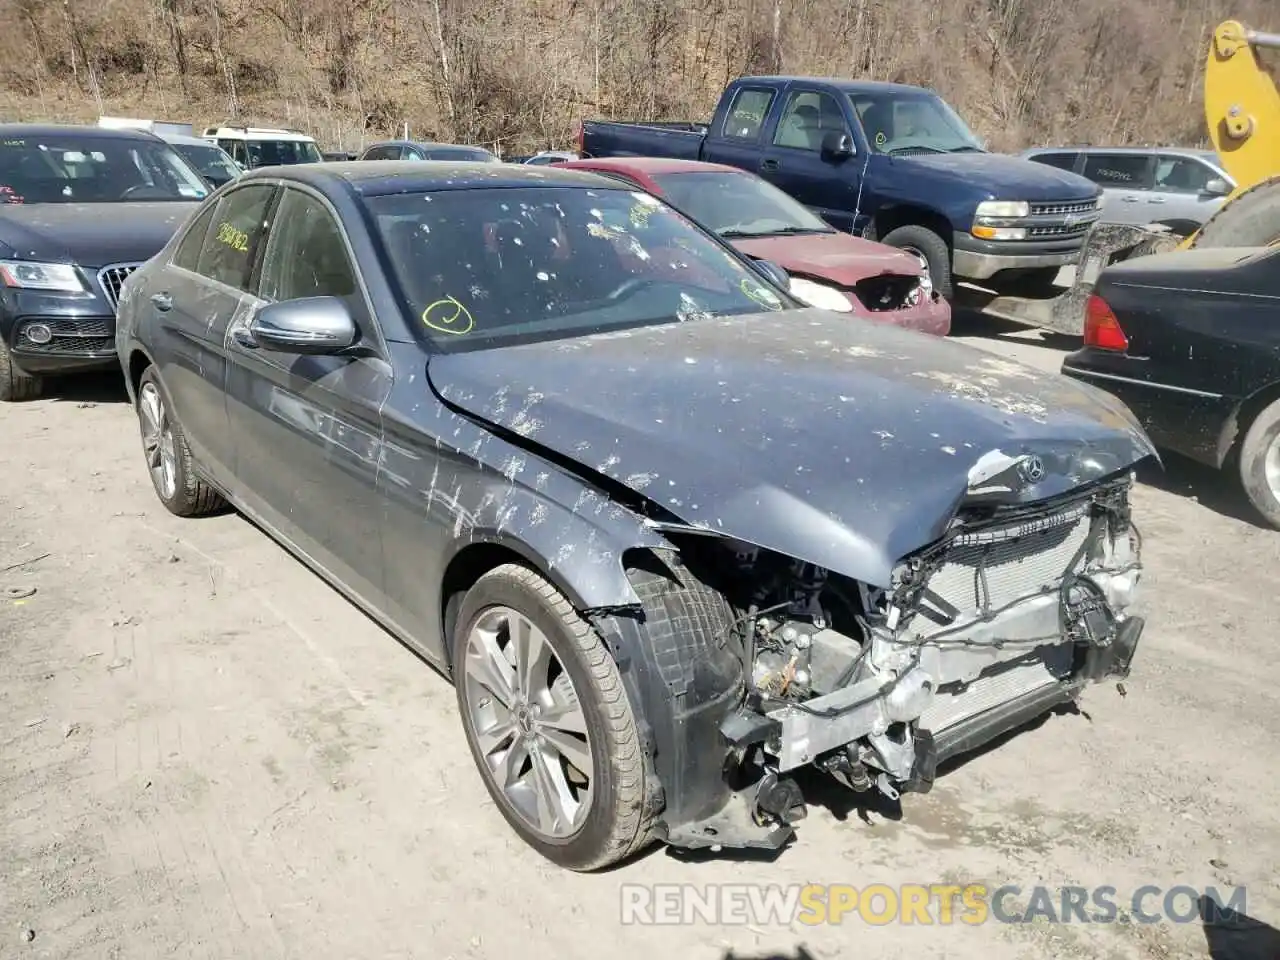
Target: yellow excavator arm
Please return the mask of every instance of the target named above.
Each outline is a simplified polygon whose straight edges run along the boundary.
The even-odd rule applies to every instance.
[[[1215,29],[1208,53],[1204,82],[1204,103],[1208,134],[1226,170],[1236,182],[1238,191],[1242,192],[1280,173],[1280,90],[1273,75],[1259,57],[1259,52],[1268,48],[1280,50],[1280,35],[1255,31],[1236,21],[1226,21]]]
[[[1253,30],[1238,21],[1226,21],[1215,28],[1206,60],[1204,103],[1208,134],[1225,169],[1237,183],[1218,211],[1195,233],[1178,245],[1184,248],[1266,246],[1280,244],[1280,93],[1276,78],[1265,62],[1264,55],[1280,49],[1280,35]]]

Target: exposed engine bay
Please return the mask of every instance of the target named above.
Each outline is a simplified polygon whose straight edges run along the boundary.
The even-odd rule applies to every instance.
[[[717,550],[715,588],[722,591],[737,615],[730,640],[742,662],[745,692],[741,707],[721,725],[741,774],[756,784],[752,812],[756,824],[786,825],[804,815],[804,801],[791,773],[813,765],[853,791],[877,790],[893,800],[906,791],[927,792],[939,761],[975,748],[1071,699],[1088,681],[1125,677],[1143,627],[1141,618],[1127,616],[1141,572],[1141,538],[1130,517],[1128,477],[1052,502],[961,516],[941,540],[899,564],[889,589],[871,588],[812,565],[718,538],[703,538],[703,549]]]

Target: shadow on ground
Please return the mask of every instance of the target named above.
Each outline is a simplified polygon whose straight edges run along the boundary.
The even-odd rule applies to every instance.
[[[766,954],[742,955],[730,950],[725,953],[722,960],[815,960],[814,956],[802,945],[796,947],[795,954],[786,955],[777,953]]]
[[[64,377],[49,378],[45,380],[41,398],[55,402],[69,402],[81,404],[103,404],[126,403],[128,399],[122,375],[118,370],[105,372]]]
[[[991,316],[963,307],[953,309],[951,335],[955,337],[976,337],[997,341],[1029,343],[1050,349],[1067,352],[1079,349],[1082,343],[1081,337],[1062,334]]]
[[[1280,931],[1273,927],[1246,914],[1216,903],[1207,896],[1200,896],[1199,909],[1209,956],[1213,960],[1275,960],[1280,957]]]
[[[1178,496],[1194,500],[1211,511],[1261,529],[1270,529],[1250,504],[1242,490],[1233,467],[1229,465],[1220,471],[1172,453],[1162,453],[1163,464],[1149,463],[1142,466],[1138,472],[1140,482]]]

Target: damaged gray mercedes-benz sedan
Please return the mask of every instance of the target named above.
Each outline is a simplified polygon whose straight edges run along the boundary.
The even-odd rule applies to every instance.
[[[852,791],[927,791],[940,759],[970,750],[1073,699],[1087,683],[1126,676],[1144,623],[1129,612],[1142,567],[1129,502],[1133,468],[1154,450],[1125,407],[1100,392],[945,340],[800,306],[776,283],[777,270],[751,261],[659,201],[589,174],[490,165],[362,163],[255,170],[213,195],[166,249],[126,283],[116,336],[155,491],[173,513],[192,516],[231,502],[454,681],[465,733],[486,786],[509,824],[536,850],[569,869],[601,868],[659,840],[681,847],[781,847],[806,811],[795,773],[816,767]]]

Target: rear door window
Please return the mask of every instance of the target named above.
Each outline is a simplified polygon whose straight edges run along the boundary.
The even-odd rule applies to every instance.
[[[1141,190],[1149,189],[1152,185],[1153,173],[1152,156],[1139,154],[1117,154],[1099,153],[1087,155],[1084,167],[1084,176],[1105,187]]]
[[[202,275],[239,290],[250,292],[253,259],[260,240],[266,228],[268,208],[277,187],[267,184],[245,185],[228,193],[221,201],[204,243],[197,270]]]
[[[181,240],[172,260],[173,265],[197,273],[201,255],[210,226],[220,204],[211,202],[194,220]]]
[[[760,131],[767,116],[775,94],[772,89],[742,87],[735,94],[725,118],[721,134],[727,138],[750,140],[758,139]]]

